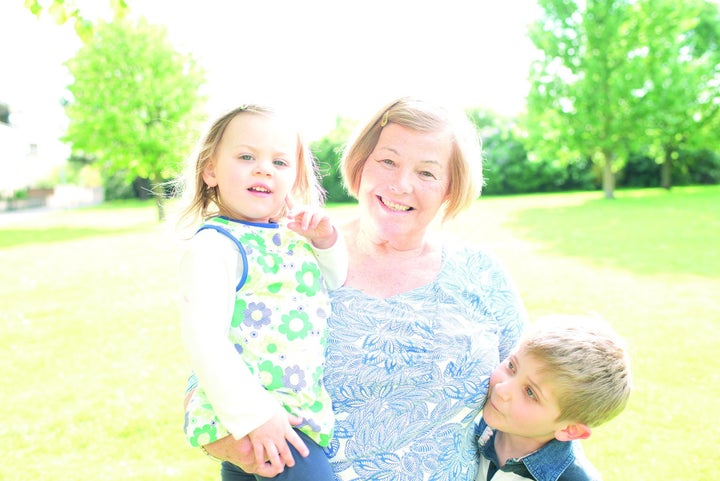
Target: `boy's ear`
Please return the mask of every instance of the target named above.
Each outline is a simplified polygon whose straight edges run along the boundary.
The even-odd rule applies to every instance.
[[[205,183],[210,187],[215,187],[218,183],[215,174],[215,166],[212,161],[208,162],[202,172],[202,177]]]
[[[561,441],[569,441],[579,439],[585,439],[591,436],[591,429],[587,425],[580,423],[571,423],[573,424],[568,424],[565,428],[561,428],[555,431],[555,438]]]

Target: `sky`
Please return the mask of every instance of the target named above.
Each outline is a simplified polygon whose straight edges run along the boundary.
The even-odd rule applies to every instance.
[[[534,0],[446,0],[442,2],[421,0],[294,0],[274,1],[210,0],[196,1],[154,0],[128,0],[131,16],[144,15],[150,22],[166,25],[171,43],[180,51],[191,54],[207,72],[208,113],[213,117],[241,103],[262,102],[288,107],[302,117],[307,135],[318,138],[331,130],[338,115],[362,120],[395,96],[420,95],[462,107],[489,108],[503,115],[513,115],[524,108],[529,65],[536,52],[526,34],[528,25],[539,13]],[[70,25],[56,26],[49,17],[37,19],[23,7],[23,0],[4,0],[0,5],[4,39],[0,51],[0,101],[10,104],[14,120],[39,136],[59,136],[66,122],[60,103],[70,79],[62,63],[73,56],[80,45]],[[109,0],[76,0],[90,18],[106,17]]]

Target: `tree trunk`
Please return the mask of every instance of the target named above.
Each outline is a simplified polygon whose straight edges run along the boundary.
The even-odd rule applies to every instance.
[[[612,156],[607,153],[604,153],[603,176],[603,183],[604,197],[607,199],[614,199],[615,180],[614,175],[612,168]]]
[[[162,222],[166,220],[165,197],[164,195],[156,195],[156,202],[158,214],[158,218],[159,222]]]
[[[669,191],[672,186],[671,174],[672,164],[672,158],[673,148],[666,148],[663,162],[661,166],[661,187]]]

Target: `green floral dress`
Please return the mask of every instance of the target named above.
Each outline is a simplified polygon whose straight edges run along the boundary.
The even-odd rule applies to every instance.
[[[323,278],[312,249],[305,238],[277,224],[248,223],[217,217],[206,222],[200,229],[213,229],[233,240],[239,249],[243,267],[237,287],[234,311],[230,324],[228,338],[258,382],[278,400],[289,413],[304,418],[304,423],[297,427],[321,446],[328,446],[333,433],[333,412],[330,398],[323,385],[327,331],[327,321],[330,311],[330,302]],[[199,446],[212,442],[229,434],[215,414],[201,384],[195,391],[186,410],[185,433],[192,446]]]

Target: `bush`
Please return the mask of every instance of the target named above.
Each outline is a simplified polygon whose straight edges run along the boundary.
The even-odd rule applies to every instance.
[[[486,181],[484,193],[490,195],[494,195],[573,190],[591,190],[599,187],[598,178],[593,169],[593,164],[587,159],[581,159],[573,163],[565,164],[558,162],[545,160],[531,161],[522,143],[509,134],[498,134],[487,137],[484,142],[485,147],[484,164],[483,168]]]

